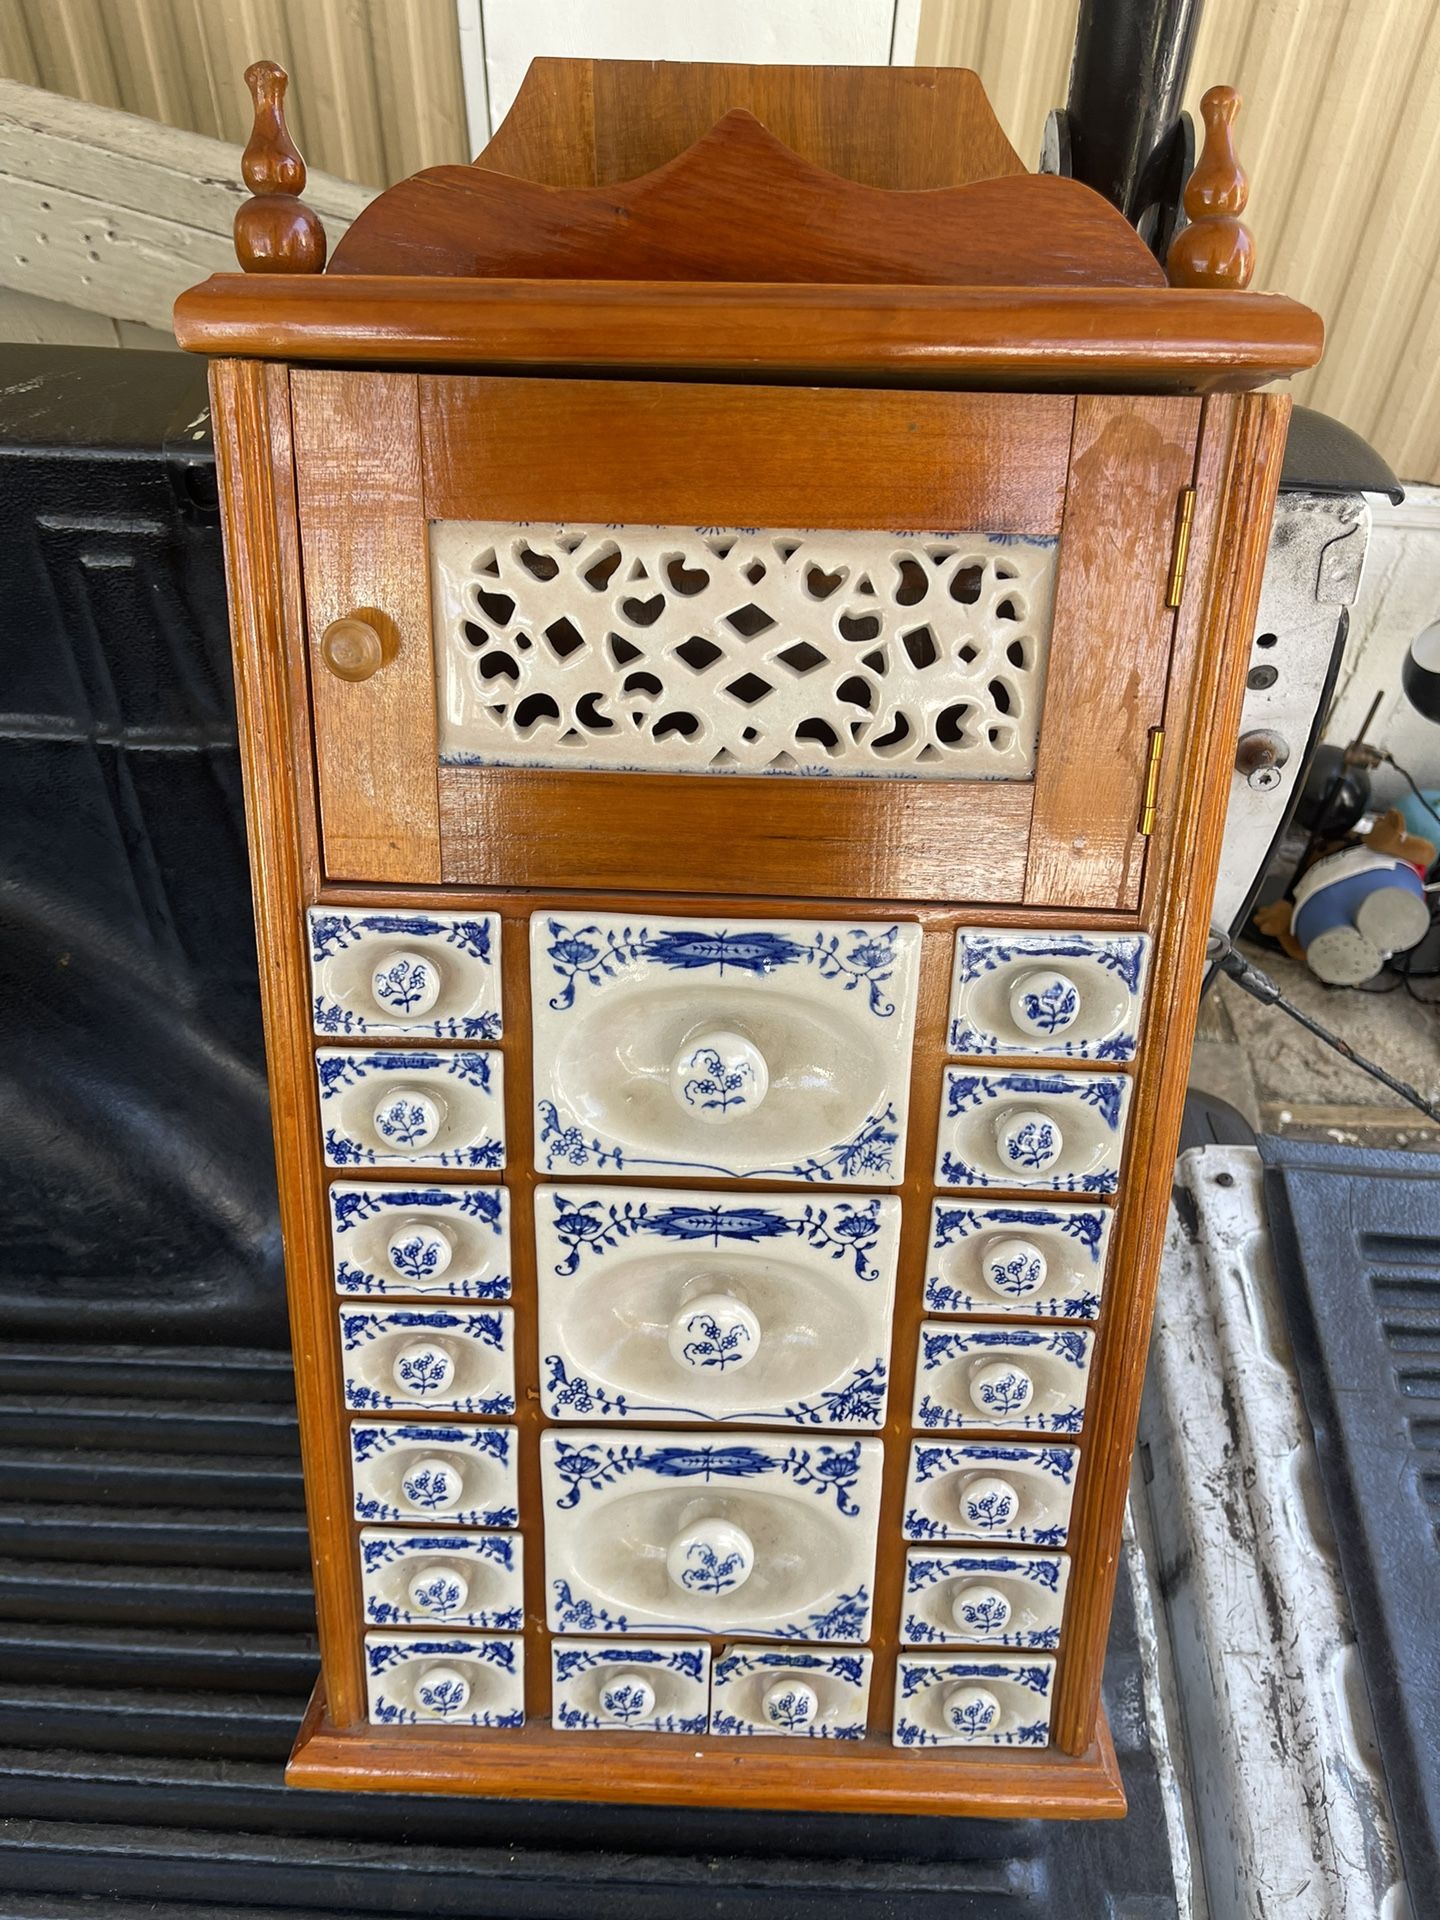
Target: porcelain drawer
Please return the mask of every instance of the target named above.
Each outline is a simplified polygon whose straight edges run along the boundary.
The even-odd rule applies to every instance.
[[[949,1052],[960,1055],[1044,1056],[1119,1062],[1134,1058],[1150,942],[1144,935],[962,928],[957,934],[950,1003]]]
[[[925,1430],[1021,1428],[1026,1431],[1071,1434],[1081,1430],[1094,1335],[1089,1330],[1071,1327],[988,1326],[975,1321],[927,1322],[921,1323],[912,1424]]]
[[[883,1423],[900,1210],[896,1197],[746,1193],[743,1199],[718,1199],[714,1192],[570,1186],[536,1190],[542,1405],[557,1420],[667,1419],[679,1422],[774,1422],[794,1426],[877,1428]]]
[[[1058,1645],[1070,1564],[1068,1555],[971,1550],[911,1550],[906,1557],[901,1639],[908,1645],[948,1644],[969,1645],[980,1644],[1034,1650],[1054,1650]]]
[[[1067,1539],[1079,1448],[1066,1445],[1030,1445],[999,1441],[946,1442],[925,1440],[912,1444],[902,1532],[913,1541],[976,1541],[1058,1547]]]
[[[540,912],[531,921],[537,1167],[545,1173],[664,1173],[878,1186],[899,1184],[902,1173],[919,948],[918,926],[790,920],[724,924],[667,915],[646,923],[610,914],[571,919]]]
[[[410,1410],[501,1417],[515,1413],[514,1348],[514,1315],[509,1307],[463,1308],[438,1307],[371,1309],[344,1306],[339,1311],[345,1402],[353,1410]]]
[[[433,1296],[484,1301],[509,1299],[511,1288],[508,1191],[500,1186],[411,1186],[336,1182],[328,1189],[335,1282],[338,1292],[354,1296]]]
[[[337,1037],[405,1036],[493,1042],[501,1035],[499,921],[487,914],[326,907],[309,909],[308,921],[314,1027],[318,1033]]]
[[[465,1528],[512,1528],[518,1525],[516,1431],[513,1427],[410,1421],[353,1422],[350,1435],[355,1518],[368,1522],[421,1521]]]
[[[864,1739],[873,1657],[866,1649],[799,1648],[729,1645],[716,1660],[712,1678],[710,1732],[717,1735],[835,1739]]]
[[[1109,1209],[1055,1203],[1019,1205],[1012,1203],[971,1204],[958,1201],[938,1201],[933,1205],[923,1304],[932,1313],[990,1316],[1004,1314],[1086,1321],[1097,1318],[1109,1250],[1111,1215]]]
[[[325,1161],[331,1167],[372,1166],[498,1169],[504,1166],[503,1061],[499,1052],[370,1050],[323,1048],[316,1055]]]
[[[936,1185],[951,1188],[1027,1188],[1092,1195],[1111,1194],[1117,1187],[1131,1088],[1127,1077],[1091,1072],[979,1071],[950,1067],[945,1070],[937,1147]]]
[[[365,1620],[374,1627],[476,1629],[492,1632],[519,1632],[523,1626],[522,1568],[524,1543],[517,1533],[448,1531],[434,1527],[416,1530],[366,1528],[360,1534],[360,1563]]]
[[[970,1746],[1017,1746],[1040,1747],[1048,1746],[1054,1658],[1035,1654],[1004,1656],[988,1653],[939,1659],[902,1655],[898,1660],[894,1744],[907,1747]]]
[[[736,1433],[711,1441],[614,1428],[544,1432],[540,1440],[549,1624],[555,1632],[738,1634],[751,1637],[856,1642],[867,1639],[872,1601],[882,1448],[879,1439],[782,1438],[762,1433]]]
[[[517,1728],[523,1725],[523,1641],[519,1638],[432,1634],[366,1634],[364,1645],[370,1722],[379,1725],[439,1724],[477,1728]]]
[[[592,1641],[558,1638],[551,1642],[552,1676],[551,1723],[557,1730],[703,1734],[707,1728],[710,1692],[711,1652],[707,1643]]]

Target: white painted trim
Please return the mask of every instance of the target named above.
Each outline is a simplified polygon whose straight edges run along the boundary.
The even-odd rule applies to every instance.
[[[482,0],[455,0],[462,83],[466,114],[469,153],[472,160],[483,150],[493,133],[486,56]]]

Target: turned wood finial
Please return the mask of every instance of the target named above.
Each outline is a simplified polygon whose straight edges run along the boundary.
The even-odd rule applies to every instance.
[[[239,207],[234,220],[234,245],[242,269],[248,273],[318,273],[324,269],[327,241],[319,216],[299,198],[307,177],[304,162],[288,131],[284,116],[284,98],[289,76],[276,62],[261,60],[249,66],[244,77],[255,104],[252,131],[242,159],[242,175],[253,196]]]
[[[1239,218],[1248,200],[1249,182],[1236,157],[1231,129],[1242,100],[1233,87],[1221,85],[1209,88],[1199,104],[1206,131],[1201,156],[1184,189],[1183,205],[1190,224],[1175,237],[1166,259],[1168,277],[1172,286],[1240,291],[1248,285],[1254,269],[1254,248],[1252,236]]]

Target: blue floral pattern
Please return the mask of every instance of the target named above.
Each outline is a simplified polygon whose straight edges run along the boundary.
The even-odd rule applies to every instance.
[[[386,1532],[364,1532],[361,1537],[361,1569],[366,1621],[375,1626],[423,1627],[439,1620],[448,1626],[499,1632],[519,1632],[524,1626],[520,1587],[521,1545],[518,1536],[506,1534]],[[412,1567],[427,1570],[428,1582],[421,1595],[424,1606],[412,1600],[409,1577]],[[465,1596],[453,1576],[458,1570],[472,1590]]]
[[[632,1640],[616,1647],[557,1640],[552,1641],[552,1725],[567,1730],[611,1730],[627,1728],[655,1733],[703,1734],[706,1730],[711,1653],[707,1645],[640,1644]],[[641,1669],[654,1701],[647,1700],[646,1687],[634,1684],[628,1676]]]
[[[356,1186],[337,1181],[329,1190],[336,1290],[351,1296],[428,1295],[463,1300],[500,1301],[510,1297],[508,1196],[502,1187],[433,1186],[427,1187]],[[391,1252],[391,1225],[413,1220],[415,1230]],[[451,1261],[442,1267],[438,1247],[441,1226],[453,1237]]]
[[[504,1307],[487,1310],[417,1309],[340,1309],[340,1324],[346,1405],[356,1411],[399,1410],[415,1407],[500,1418],[515,1412],[513,1364],[513,1312]]]
[[[984,1639],[1000,1646],[1052,1652],[1058,1645],[1060,1634],[1059,1606],[1066,1561],[1056,1555],[967,1552],[932,1554],[913,1552],[907,1555],[901,1639],[908,1645],[951,1644],[968,1639]],[[1002,1582],[1001,1592],[1021,1584],[1033,1591],[1033,1598],[1024,1596],[1024,1611],[981,1598],[965,1609],[968,1632],[962,1632],[951,1609],[967,1585],[988,1580]]]
[[[561,1354],[545,1355],[543,1396],[546,1414],[552,1419],[626,1419],[659,1414],[720,1424],[767,1422],[788,1425],[877,1428],[883,1425],[887,1388],[886,1366],[882,1356],[853,1369],[837,1383],[816,1393],[814,1397],[759,1409],[749,1408],[726,1412],[649,1400],[637,1407],[622,1391],[609,1389],[567,1366]]]
[[[850,1138],[816,1154],[796,1160],[756,1168],[732,1166],[719,1162],[641,1154],[618,1146],[607,1146],[595,1134],[563,1120],[553,1099],[537,1100],[537,1164],[548,1174],[571,1167],[596,1173],[635,1171],[652,1168],[707,1174],[728,1178],[786,1179],[816,1183],[848,1180],[862,1185],[887,1184],[899,1177],[899,1121],[893,1104],[887,1101],[881,1110],[868,1116]]]
[[[1049,1741],[1049,1694],[1055,1663],[1049,1658],[920,1659],[900,1656],[894,1743],[905,1748],[976,1744],[1044,1747]],[[969,1724],[956,1725],[945,1718],[944,1700],[954,1687],[971,1681],[997,1699],[999,1713],[979,1707],[968,1716]],[[1045,1701],[1044,1712],[1033,1718],[1036,1700]]]
[[[1071,1492],[1080,1452],[1074,1447],[974,1440],[952,1443],[921,1441],[912,1446],[902,1531],[910,1541],[942,1541],[973,1535],[990,1541],[1050,1548],[1064,1546],[1068,1531]],[[963,1514],[959,1490],[982,1478],[1002,1480],[1018,1496],[1011,1501],[995,1493],[966,1492]]]
[[[824,1501],[833,1498],[837,1512],[846,1519],[858,1519],[862,1511],[853,1496],[861,1480],[874,1472],[874,1456],[862,1451],[867,1443],[757,1444],[713,1442],[680,1443],[652,1435],[613,1443],[606,1439],[548,1433],[542,1436],[542,1455],[565,1491],[554,1502],[560,1511],[579,1507],[585,1494],[612,1488],[636,1473],[721,1487],[776,1476]]]
[[[1135,1057],[1142,987],[1150,945],[1147,935],[1000,931],[964,927],[957,932],[949,1034],[950,1052],[970,1056],[1037,1054],[1114,1063],[1127,1062]],[[1077,967],[1079,982],[1057,982],[1027,1001],[1026,1013],[1041,1031],[1015,1036],[1002,1008],[997,1021],[995,987],[986,985],[1001,971],[1058,968],[1063,974],[1066,961]],[[1110,980],[1106,1007],[1093,1010],[1085,981],[1102,982]]]
[[[1108,1210],[1062,1205],[1036,1206],[993,1204],[978,1207],[937,1201],[932,1211],[930,1260],[923,1302],[930,1312],[968,1314],[1022,1313],[1027,1316],[1086,1321],[1099,1317],[1100,1290],[1110,1219]],[[984,1254],[969,1245],[976,1237],[1003,1234],[1050,1248],[1047,1278],[1038,1291],[1022,1291],[1017,1281],[1013,1301],[999,1297],[985,1284],[979,1292],[946,1276],[946,1262],[933,1257],[953,1248],[966,1249],[966,1263],[981,1263]]]
[[[807,1247],[849,1264],[858,1279],[870,1284],[880,1280],[884,1270],[873,1256],[887,1226],[893,1240],[895,1206],[877,1196],[854,1200],[836,1198],[825,1205],[776,1195],[737,1204],[698,1195],[678,1199],[637,1194],[581,1197],[562,1189],[548,1189],[546,1230],[564,1252],[553,1268],[557,1275],[574,1275],[588,1262],[618,1248],[647,1241],[671,1242],[713,1249],[796,1239]]]
[[[826,1739],[864,1739],[872,1660],[870,1651],[837,1652],[730,1646],[714,1664],[710,1732],[719,1735],[772,1735]],[[785,1725],[768,1718],[761,1702],[775,1680],[804,1682],[817,1696],[817,1709],[812,1717],[796,1708]]]
[[[367,1051],[322,1047],[316,1054],[326,1163],[334,1167],[394,1165],[497,1169],[504,1165],[503,1118],[500,1056],[477,1051]],[[399,1097],[406,1089],[424,1090],[428,1082],[439,1092],[443,1081],[454,1083],[446,1090],[454,1143],[442,1147],[438,1139],[425,1143],[424,1116],[418,1111],[407,1114]],[[388,1077],[395,1076],[398,1113],[394,1123],[382,1126],[374,1117],[376,1096],[384,1094]],[[368,1136],[378,1127],[381,1136],[378,1144]],[[384,1076],[367,1087],[373,1076]]]
[[[313,983],[312,1012],[316,1032],[331,1037],[359,1037],[404,1032],[430,1038],[492,1042],[502,1036],[498,958],[499,924],[491,915],[313,908],[307,914]],[[419,943],[418,958],[429,963],[436,944],[443,943],[450,956],[445,1005],[430,1018],[411,1017],[427,983],[394,950]],[[371,987],[371,960],[385,966],[379,991]],[[336,960],[353,952],[354,960],[335,967]]]
[[[1081,1429],[1093,1334],[1078,1328],[987,1327],[964,1323],[957,1325],[925,1322],[921,1326],[915,1425],[926,1430],[1010,1425],[1038,1432],[1076,1433]],[[926,1378],[946,1372],[955,1361],[979,1354],[1012,1364],[1006,1374],[955,1382],[951,1392],[926,1387]],[[1032,1356],[1060,1361],[1059,1370],[1044,1364],[1038,1371],[1030,1364]],[[984,1402],[983,1410],[969,1402],[972,1388]]]
[[[355,1518],[369,1523],[412,1522],[417,1517],[449,1527],[509,1529],[517,1526],[515,1432],[513,1427],[398,1422],[356,1423],[350,1429]],[[435,1474],[426,1472],[423,1462],[436,1458],[445,1486],[434,1485]],[[466,1492],[466,1505],[449,1503],[458,1483]]]
[[[484,1728],[519,1727],[524,1721],[521,1681],[523,1650],[519,1639],[429,1638],[410,1635],[393,1641],[371,1633],[364,1642],[371,1722],[378,1725],[410,1725],[438,1720],[449,1724]]]
[[[1059,1192],[1110,1194],[1116,1190],[1130,1083],[1124,1076],[1065,1072],[968,1072],[950,1066],[945,1072],[936,1180],[943,1187],[1036,1186]],[[977,1132],[973,1119],[1001,1101],[1027,1105],[1038,1096],[1061,1107],[1057,1122],[1067,1144],[1059,1160],[1051,1160],[1055,1142],[1036,1137],[1017,1142],[1009,1161],[988,1132]],[[1072,1127],[1065,1110],[1073,1112],[1079,1124]]]

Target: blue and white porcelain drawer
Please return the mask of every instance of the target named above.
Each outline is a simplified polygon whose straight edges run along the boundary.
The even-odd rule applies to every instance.
[[[908,1472],[903,1527],[904,1538],[914,1541],[973,1541],[1055,1548],[1067,1541],[1079,1449],[1066,1445],[1030,1445],[1000,1441],[943,1442],[926,1440],[913,1444]]]
[[[1109,1209],[1056,1203],[1030,1204],[937,1201],[933,1207],[923,1306],[931,1313],[992,1316],[998,1313],[1091,1322],[1098,1315],[1109,1247],[1111,1216]]]
[[[552,1632],[645,1635],[681,1633],[860,1643],[868,1637],[873,1588],[882,1451],[879,1439],[794,1437],[742,1432],[713,1440],[614,1428],[594,1431],[551,1429],[540,1436],[549,1622]]]
[[[957,934],[950,1003],[949,1052],[959,1055],[1042,1056],[1117,1062],[1134,1058],[1150,942],[1144,935],[961,928]]]
[[[1094,1335],[1087,1329],[1071,1327],[988,1326],[974,1321],[951,1322],[928,1321],[921,1323],[912,1422],[918,1429],[952,1431],[1016,1428],[1030,1432],[1072,1434],[1081,1431]]]
[[[511,1308],[359,1308],[346,1305],[340,1309],[341,1358],[346,1406],[357,1411],[384,1410],[474,1414],[495,1419],[515,1413],[514,1318]]]
[[[939,1659],[900,1655],[898,1666],[893,1743],[902,1747],[997,1746],[1043,1747],[1048,1745],[1055,1660],[1050,1656],[1029,1654],[1002,1656],[986,1652]]]
[[[519,1632],[523,1626],[523,1540],[518,1533],[448,1531],[432,1527],[421,1529],[364,1528],[359,1538],[364,1613],[367,1624],[378,1627]]]
[[[523,1725],[523,1642],[520,1638],[430,1634],[366,1634],[364,1643],[370,1722],[377,1725],[438,1724],[489,1729],[517,1728]]]
[[[510,1529],[518,1526],[516,1428],[437,1422],[378,1421],[352,1424],[350,1432],[355,1518],[370,1523],[438,1521],[449,1527]]]
[[[504,1166],[503,1059],[497,1051],[405,1051],[323,1048],[316,1053],[325,1162],[332,1167],[361,1167],[498,1169]]]
[[[766,1423],[824,1428],[877,1428],[883,1425],[901,1202],[892,1196],[747,1193],[741,1201],[710,1192],[568,1185],[536,1190],[542,1404],[551,1419]]]
[[[343,1037],[401,1036],[489,1042],[500,1038],[500,924],[489,914],[328,907],[309,909],[308,918],[314,1027],[319,1034]]]
[[[900,1640],[908,1645],[983,1645],[1043,1651],[1058,1647],[1070,1564],[1067,1554],[969,1550],[911,1550],[907,1555]]]
[[[902,1172],[920,938],[918,926],[787,920],[730,924],[665,915],[648,924],[612,914],[570,918],[540,912],[531,921],[537,1168],[549,1174],[692,1174],[875,1187],[899,1184]]]
[[[552,1677],[551,1724],[558,1730],[697,1734],[706,1733],[709,1710],[711,1653],[707,1643],[626,1641],[622,1643],[561,1638],[551,1641]]]
[[[712,1679],[710,1731],[714,1735],[765,1736],[855,1740],[864,1739],[873,1657],[869,1650],[729,1645],[716,1660]]]
[[[328,1189],[336,1290],[350,1296],[431,1296],[480,1301],[508,1300],[511,1286],[508,1191],[501,1186],[412,1186],[336,1182]]]
[[[956,1189],[1025,1188],[1091,1195],[1111,1194],[1117,1189],[1130,1097],[1127,1077],[1090,1072],[978,1071],[949,1066],[945,1071],[937,1146],[936,1185]]]

